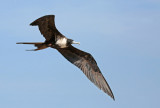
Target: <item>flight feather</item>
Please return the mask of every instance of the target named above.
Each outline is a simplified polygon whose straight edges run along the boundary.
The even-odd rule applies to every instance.
[[[110,87],[102,74],[95,60],[92,56],[92,55],[86,52],[80,50],[72,46],[69,47],[61,49],[57,49],[66,59],[79,68],[80,68],[90,81],[94,83],[95,85],[106,93],[114,99],[114,96],[110,88]]]
[[[60,36],[61,38],[62,35],[57,29],[55,25],[55,16],[53,15],[46,15],[48,16],[44,16],[39,18],[31,23],[30,25],[34,26],[38,26],[41,33],[44,37],[45,37],[46,41],[50,41],[56,39],[54,38],[58,38],[55,36]]]

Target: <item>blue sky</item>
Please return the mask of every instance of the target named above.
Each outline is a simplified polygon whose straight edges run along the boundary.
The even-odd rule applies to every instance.
[[[3,108],[66,108],[107,108],[155,108],[160,107],[159,99],[160,95],[160,49],[159,51],[160,43],[160,0],[103,0],[46,0],[6,0],[1,2],[0,11],[1,15],[0,20],[0,43],[1,41],[0,50],[0,107]],[[115,96],[115,102],[107,95],[101,91],[93,84],[89,81],[81,71],[66,60],[55,50],[50,48],[41,51],[33,52],[27,52],[26,49],[32,49],[35,47],[28,45],[16,45],[15,42],[43,42],[44,40],[37,27],[28,26],[31,22],[40,17],[48,14],[52,14],[56,15],[55,22],[59,31],[67,37],[81,42],[81,45],[75,45],[75,47],[88,52],[92,54],[96,60],[104,76],[108,82]]]

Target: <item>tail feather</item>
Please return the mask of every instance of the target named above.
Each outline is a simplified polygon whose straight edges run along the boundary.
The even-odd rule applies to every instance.
[[[28,42],[19,42],[15,44],[26,44],[35,45],[33,46],[37,47],[37,49],[29,50],[26,51],[34,51],[41,50],[47,48],[48,48],[48,46],[42,42],[30,42],[32,43]]]

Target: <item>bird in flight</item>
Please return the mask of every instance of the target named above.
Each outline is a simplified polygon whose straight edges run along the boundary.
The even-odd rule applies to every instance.
[[[78,49],[72,46],[72,44],[80,44],[79,42],[75,42],[75,41],[66,37],[58,31],[55,25],[55,20],[54,22],[55,16],[53,15],[47,15],[42,17],[41,17],[34,21],[29,25],[34,26],[38,26],[41,33],[44,36],[45,40],[44,42],[31,42],[33,43],[25,42],[19,42],[16,44],[33,44],[33,45],[38,48],[31,50],[34,51],[41,50],[50,47],[56,49],[70,62],[76,66],[83,71],[83,72],[91,82],[93,82],[98,88],[102,90],[106,93],[112,98],[114,99],[114,96],[111,89],[109,85],[102,74],[95,60],[91,54]]]

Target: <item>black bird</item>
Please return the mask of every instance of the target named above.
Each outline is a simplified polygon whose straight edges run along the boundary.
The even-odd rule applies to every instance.
[[[54,22],[55,16],[53,15],[47,15],[40,18],[39,18],[30,24],[30,25],[34,26],[38,26],[41,33],[44,37],[46,39],[45,42],[32,43],[24,42],[20,42],[16,44],[31,44],[36,45],[34,46],[38,48],[33,50],[34,51],[35,51],[43,49],[50,47],[58,50],[66,59],[79,68],[80,68],[90,81],[94,83],[95,85],[106,93],[114,99],[114,96],[107,82],[101,72],[95,60],[92,56],[92,55],[86,52],[80,50],[72,46],[71,44],[81,44],[78,42],[76,42],[71,39],[66,38],[66,37],[59,32],[56,27]]]

